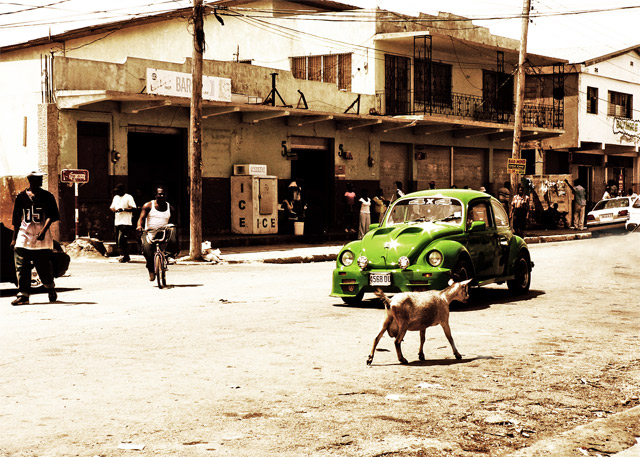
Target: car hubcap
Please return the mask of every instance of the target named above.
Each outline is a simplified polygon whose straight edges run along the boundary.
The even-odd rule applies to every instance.
[[[515,276],[519,283],[521,288],[525,288],[528,282],[529,274],[526,260],[520,259],[518,262]]]

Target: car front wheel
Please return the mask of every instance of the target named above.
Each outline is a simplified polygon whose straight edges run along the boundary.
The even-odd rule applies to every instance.
[[[506,282],[510,291],[515,294],[524,294],[529,290],[531,281],[531,270],[528,258],[522,254],[520,254],[515,263],[513,273],[515,278]]]
[[[352,297],[341,297],[342,301],[346,304],[351,306],[360,305],[364,296],[364,291],[360,291],[358,294]]]
[[[467,280],[472,278],[472,273],[471,268],[469,264],[466,260],[459,260],[452,272],[455,277],[455,281],[459,282]]]

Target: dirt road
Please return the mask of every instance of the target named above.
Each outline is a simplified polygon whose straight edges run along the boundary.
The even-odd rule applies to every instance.
[[[418,335],[411,331],[402,345],[410,366],[398,365],[391,338],[384,336],[371,368],[364,363],[384,311],[378,302],[369,299],[360,307],[347,307],[329,295],[331,262],[297,265],[230,265],[170,266],[168,290],[159,290],[148,282],[143,265],[74,260],[68,277],[59,279],[60,303],[46,304],[46,294],[35,295],[30,306],[11,307],[12,291],[5,284],[0,292],[0,455],[5,456],[382,456],[504,456],[639,405],[640,385],[640,297],[636,283],[640,234],[531,246],[534,268],[531,294],[514,300],[503,285],[477,291],[470,306],[453,308],[450,327],[463,359],[456,362],[440,327],[427,330],[426,362],[417,361]],[[594,436],[591,442],[577,442],[569,455],[604,455],[630,446],[640,434],[639,420],[616,428],[608,438]]]

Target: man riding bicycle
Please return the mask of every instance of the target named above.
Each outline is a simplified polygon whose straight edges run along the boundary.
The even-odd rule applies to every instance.
[[[144,204],[136,228],[139,233],[145,230],[158,230],[163,229],[169,224],[175,224],[176,218],[176,211],[167,201],[167,193],[164,186],[158,185],[155,191],[155,199]],[[154,253],[155,249],[152,242],[151,244],[146,236],[142,236],[142,248],[143,254],[146,260],[146,266],[149,273],[149,280],[153,281],[156,279],[154,271]],[[168,232],[166,236],[166,250],[174,257],[178,255],[179,249],[176,226],[166,228]]]

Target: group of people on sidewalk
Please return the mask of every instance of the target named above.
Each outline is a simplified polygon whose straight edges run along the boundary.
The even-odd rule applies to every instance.
[[[58,296],[55,287],[51,258],[53,247],[53,239],[50,228],[52,224],[60,220],[58,205],[53,194],[42,188],[44,172],[32,171],[26,176],[29,186],[17,195],[12,214],[13,234],[10,246],[13,250],[18,288],[17,297],[10,303],[15,306],[29,304],[30,300],[32,269],[35,268],[48,294],[49,302],[56,302]],[[166,248],[170,255],[178,255],[179,247],[175,225],[177,212],[167,201],[166,189],[162,186],[156,186],[154,199],[144,204],[137,222],[136,230],[140,233],[163,229],[168,230]],[[110,208],[115,214],[114,223],[116,243],[121,255],[120,262],[130,262],[129,240],[133,232],[133,210],[137,209],[133,197],[126,193],[122,184],[118,184],[114,190],[114,195]],[[155,280],[153,260],[154,255],[153,246],[147,236],[141,236],[142,252],[146,260],[146,266],[151,281]]]
[[[397,181],[396,190],[390,201],[384,198],[382,189],[378,189],[374,197],[370,199],[367,189],[362,189],[359,196],[354,192],[352,183],[346,183],[346,190],[343,197],[344,215],[344,230],[348,233],[356,233],[357,226],[357,238],[361,240],[368,230],[371,223],[377,223],[381,222],[387,208],[396,199],[404,195],[402,182]],[[518,184],[516,194],[512,196],[510,181],[505,181],[503,186],[499,188],[496,196],[508,215],[515,233],[520,236],[524,236],[529,215],[530,198],[522,184]],[[574,195],[573,229],[584,230],[585,225],[586,190],[582,185],[580,179],[575,179],[575,187],[565,180]],[[558,204],[550,205],[543,216],[545,228],[556,228],[561,221],[567,222],[564,214],[558,211]],[[431,189],[435,189],[435,182],[431,181],[429,184]],[[485,188],[481,186],[480,191],[486,192]],[[358,216],[358,222],[356,226],[356,213]]]
[[[390,203],[399,198],[405,195],[402,182],[396,181],[396,189],[390,200],[385,199],[382,188],[378,188],[373,198],[370,198],[367,188],[363,188],[357,201],[359,205],[357,232],[357,238],[362,239],[369,229],[370,223],[380,223]],[[346,191],[343,198],[344,208],[344,224],[346,233],[356,233],[355,217],[357,209],[356,202],[356,194],[351,183],[346,183]],[[371,216],[373,212],[373,219]]]

